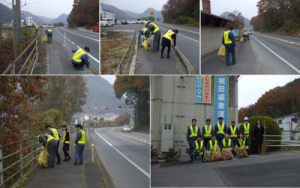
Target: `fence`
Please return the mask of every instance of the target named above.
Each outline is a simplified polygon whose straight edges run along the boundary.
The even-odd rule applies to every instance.
[[[9,65],[2,74],[16,74],[16,66],[17,62],[22,60],[22,58],[25,58],[25,61],[21,68],[18,72],[17,74],[21,74],[24,69],[26,66],[28,61],[30,60],[30,63],[25,74],[29,74],[29,70],[31,76],[35,66],[35,65],[38,60],[39,56],[40,48],[42,44],[42,36],[43,30],[41,30],[41,33],[28,45],[24,51],[21,50],[22,53],[14,60],[10,62],[9,61]]]
[[[16,142],[4,145],[0,145],[0,188],[4,188],[5,183],[7,182],[14,177],[19,173],[20,173],[20,177],[23,178],[23,174],[27,166],[33,167],[34,163],[34,160],[38,158],[39,157],[39,153],[38,152],[41,148],[41,146],[37,139],[37,137],[32,137],[27,139],[26,139]],[[3,152],[5,147],[11,147],[14,145],[19,145],[19,151],[4,156],[4,152]],[[13,167],[18,164],[20,165],[20,169],[13,174],[8,177],[4,180],[4,172]],[[15,161],[9,166],[4,168],[4,160],[14,156],[18,156],[19,154],[19,160]],[[76,130],[75,126],[69,126],[67,127],[70,133],[71,134],[75,132],[76,132]],[[24,151],[30,149],[30,153],[23,157]],[[63,134],[63,130],[58,128],[57,132],[61,135]],[[24,143],[25,141],[25,145],[29,145],[25,147],[23,147]],[[33,149],[38,145],[40,146],[38,147],[36,148],[38,149]],[[37,156],[34,156],[36,152]],[[27,158],[30,157],[30,159]]]

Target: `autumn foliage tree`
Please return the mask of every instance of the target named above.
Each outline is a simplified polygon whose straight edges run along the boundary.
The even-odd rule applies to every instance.
[[[128,125],[129,125],[130,120],[128,116],[126,115],[121,115],[122,116],[118,116],[116,119],[115,117],[114,123],[119,126]]]
[[[244,22],[244,18],[242,14],[242,13],[237,10],[236,10],[232,12],[228,15],[228,17],[232,22],[229,24],[232,26],[238,26],[239,24],[243,27],[240,28],[244,28],[245,24]]]

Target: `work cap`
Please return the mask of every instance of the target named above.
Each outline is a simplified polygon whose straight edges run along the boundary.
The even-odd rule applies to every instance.
[[[248,117],[246,117],[245,116],[244,121],[248,121]]]

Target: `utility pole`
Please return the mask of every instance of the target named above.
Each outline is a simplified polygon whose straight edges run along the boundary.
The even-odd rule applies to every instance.
[[[13,41],[14,53],[14,57],[15,61],[20,54],[21,34],[21,9],[20,0],[12,0],[13,24]],[[19,63],[17,61],[16,64],[10,71],[10,74],[15,74],[15,66],[19,65]],[[23,61],[20,58],[19,62]]]

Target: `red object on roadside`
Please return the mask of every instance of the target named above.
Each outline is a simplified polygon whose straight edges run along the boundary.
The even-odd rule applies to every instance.
[[[94,26],[93,31],[94,32],[99,32],[100,28],[99,26],[99,22]]]

